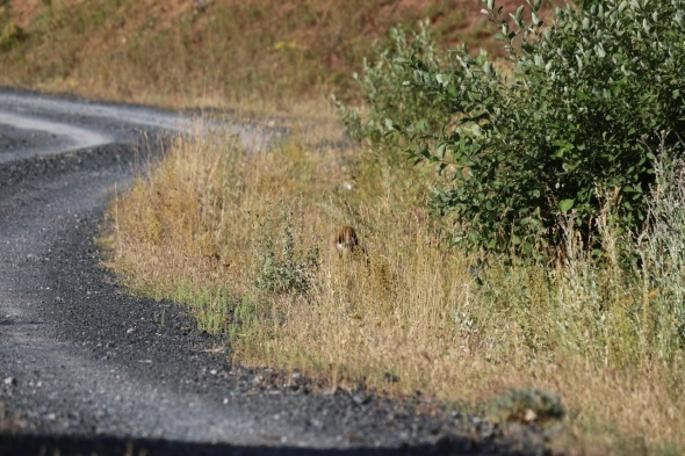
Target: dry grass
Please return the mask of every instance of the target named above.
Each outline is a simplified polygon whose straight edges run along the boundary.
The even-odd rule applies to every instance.
[[[395,24],[413,24],[426,17],[432,18],[440,43],[469,42],[494,47],[493,33],[480,13],[480,0],[441,0],[436,2],[368,0],[252,0],[246,1],[224,0],[205,1],[185,0],[55,0],[49,4],[36,0],[10,0],[8,6],[0,6],[0,34],[8,23],[19,24],[25,33],[22,39],[0,46],[0,84],[28,87],[51,91],[67,91],[93,97],[159,104],[176,107],[206,105],[214,106],[268,104],[271,110],[288,110],[295,98],[317,99],[333,90],[344,91],[351,81],[350,75],[371,51],[370,43],[381,38]]]
[[[180,139],[160,167],[139,178],[132,189],[112,204],[109,244],[112,248],[111,266],[136,290],[160,298],[171,298],[189,305],[202,327],[230,336],[236,356],[242,363],[300,369],[337,383],[359,382],[391,394],[409,394],[418,389],[442,400],[480,403],[510,388],[541,388],[561,394],[568,409],[566,440],[557,444],[583,453],[665,451],[685,447],[685,407],[682,351],[660,343],[668,333],[665,322],[654,326],[656,309],[669,301],[669,285],[645,291],[640,276],[614,262],[598,262],[584,255],[582,247],[569,242],[564,261],[550,266],[494,258],[478,275],[479,262],[445,245],[441,227],[421,207],[428,190],[422,169],[404,169],[377,156],[307,149],[295,142],[266,154],[244,153],[227,138]],[[330,238],[337,226],[344,223],[356,226],[367,254],[341,258],[331,250]],[[621,243],[606,221],[606,257]]]

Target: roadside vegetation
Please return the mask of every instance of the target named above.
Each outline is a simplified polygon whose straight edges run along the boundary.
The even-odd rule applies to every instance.
[[[110,210],[111,230],[105,241],[113,253],[109,264],[128,285],[144,295],[186,303],[205,330],[227,335],[235,359],[247,364],[296,369],[338,384],[360,383],[392,394],[411,394],[417,390],[449,402],[485,404],[510,390],[545,390],[562,398],[572,438],[568,445],[602,453],[612,447],[632,452],[683,444],[682,351],[672,339],[663,338],[676,321],[669,311],[683,286],[680,271],[682,232],[672,233],[673,217],[682,217],[682,181],[662,187],[653,196],[654,217],[665,217],[660,228],[642,232],[638,239],[626,239],[612,225],[609,208],[597,216],[601,228],[600,251],[588,252],[571,226],[561,260],[525,262],[516,257],[489,255],[486,263],[461,248],[449,247],[448,227],[428,213],[423,204],[430,191],[427,177],[433,169],[392,165],[381,155],[307,149],[294,142],[266,154],[245,153],[225,138],[179,139],[161,166],[140,177],[131,190],[116,201]],[[331,237],[340,223],[355,225],[367,253],[340,259],[331,246]],[[546,416],[533,406],[520,413],[498,407],[492,416],[524,421],[527,410]],[[618,250],[644,258],[645,266],[622,264]]]
[[[685,223],[685,81],[679,65],[685,60],[685,5],[679,0],[592,0],[557,12],[554,20],[533,0],[520,9],[487,0],[489,26],[443,1],[427,8],[417,2],[305,2],[297,8],[286,2],[181,2],[151,15],[140,14],[143,2],[90,2],[92,9],[67,2],[39,7],[27,26],[15,21],[0,57],[2,82],[101,96],[174,105],[262,103],[265,96],[281,104],[336,89],[339,113],[353,143],[345,140],[338,125],[296,129],[294,135],[265,154],[242,149],[234,138],[220,135],[178,137],[163,161],[155,164],[111,204],[103,244],[111,254],[107,264],[137,293],[186,304],[205,330],[224,335],[237,362],[303,371],[335,385],[360,384],[394,395],[421,393],[451,404],[471,404],[499,422],[546,426],[556,448],[581,453],[678,453],[685,448]],[[362,245],[352,255],[338,256],[330,239],[341,224],[355,226]],[[48,59],[47,29],[63,32],[63,48]],[[459,47],[465,36],[490,49],[490,54]],[[369,59],[355,79],[348,77],[366,55]],[[504,35],[499,49],[491,37],[493,28]],[[331,117],[331,108],[317,108],[316,117]],[[417,28],[415,19],[428,16],[432,20]],[[18,18],[6,14],[0,29]],[[113,60],[127,78],[111,72]],[[368,44],[373,37],[380,40],[373,53]],[[260,20],[259,31],[245,25]]]
[[[684,381],[685,311],[683,304],[685,249],[682,76],[676,63],[683,60],[683,7],[678,3],[612,2],[558,12],[555,28],[541,28],[534,3],[500,24],[509,41],[506,61],[493,62],[485,53],[474,57],[465,50],[443,52],[426,27],[413,34],[395,28],[389,42],[358,78],[363,110],[339,107],[349,130],[363,145],[343,151],[317,148],[305,137],[295,138],[264,155],[242,150],[227,138],[180,138],[160,166],[141,176],[131,190],[111,206],[111,265],[133,288],[148,295],[187,303],[206,330],[227,334],[235,357],[245,363],[296,369],[327,378],[333,384],[354,382],[399,395],[422,391],[441,400],[486,404],[499,394],[488,409],[493,418],[505,421],[556,422],[563,416],[569,430],[556,444],[588,451],[675,451],[685,445]],[[341,259],[331,246],[331,236],[341,223],[356,227],[364,247]],[[496,6],[488,12],[495,23],[502,17]]]

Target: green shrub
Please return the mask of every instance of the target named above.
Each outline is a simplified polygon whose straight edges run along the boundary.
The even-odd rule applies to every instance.
[[[405,30],[399,27],[393,28],[390,32],[390,47],[378,51],[378,58],[372,63],[364,60],[364,69],[361,76],[355,73],[354,78],[360,86],[364,101],[372,108],[363,122],[357,111],[338,104],[341,113],[350,135],[357,140],[367,138],[374,143],[398,144],[407,145],[405,138],[419,136],[424,137],[430,132],[442,128],[445,118],[449,116],[449,110],[440,99],[434,98],[430,93],[416,89],[412,82],[415,77],[416,66],[427,72],[434,72],[443,65],[444,55],[439,51],[432,38],[427,23],[422,21],[419,31],[408,38]],[[394,135],[395,131],[402,131],[404,135]],[[386,149],[394,152],[395,147]]]
[[[359,133],[376,147],[390,150],[401,144],[415,160],[433,162],[449,183],[438,187],[432,204],[439,212],[456,214],[460,224],[454,239],[472,247],[503,251],[539,252],[541,245],[560,242],[559,221],[569,211],[587,240],[596,230],[591,221],[602,203],[597,195],[613,193],[623,229],[634,230],[646,219],[645,195],[653,181],[654,150],[661,132],[671,132],[665,145],[670,154],[681,154],[685,127],[685,75],[680,68],[685,59],[685,3],[681,0],[611,0],[589,3],[582,9],[567,6],[556,11],[554,22],[547,26],[537,17],[541,1],[527,1],[506,22],[493,0],[487,0],[489,18],[500,25],[508,53],[508,64],[495,63],[484,53],[475,58],[459,48],[443,58],[435,58],[434,44],[423,29],[409,41],[395,40],[395,47],[379,55],[377,64],[366,66],[366,76],[359,81],[370,112],[365,116],[343,112],[353,133]]]

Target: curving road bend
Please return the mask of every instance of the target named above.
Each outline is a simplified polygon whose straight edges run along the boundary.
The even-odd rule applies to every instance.
[[[64,454],[95,451],[99,454],[122,454],[130,449],[157,454],[419,454],[541,453],[540,440],[533,432],[512,440],[501,438],[490,424],[456,413],[428,412],[415,400],[394,402],[364,391],[320,393],[310,381],[265,369],[255,370],[232,365],[222,342],[198,331],[190,318],[176,305],[130,297],[100,265],[101,260],[94,239],[108,200],[131,180],[136,163],[145,162],[147,153],[164,148],[162,138],[193,130],[193,119],[182,114],[136,106],[96,103],[0,88],[0,382],[0,405],[21,424],[18,435],[0,432],[0,454],[33,454],[58,449]],[[236,134],[247,148],[266,148],[272,135],[253,125],[221,125]]]

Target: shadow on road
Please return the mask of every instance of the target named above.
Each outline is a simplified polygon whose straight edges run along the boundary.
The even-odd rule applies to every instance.
[[[234,455],[274,456],[297,455],[311,456],[326,455],[372,455],[376,456],[405,455],[502,454],[513,454],[505,448],[487,444],[484,448],[482,443],[476,445],[472,440],[455,438],[443,438],[433,445],[407,446],[384,448],[357,447],[345,449],[314,449],[289,446],[247,446],[224,444],[195,443],[152,439],[130,439],[107,436],[90,437],[86,436],[73,436],[21,435],[0,434],[0,456],[19,455],[80,455],[115,456],[191,455],[195,456]]]

